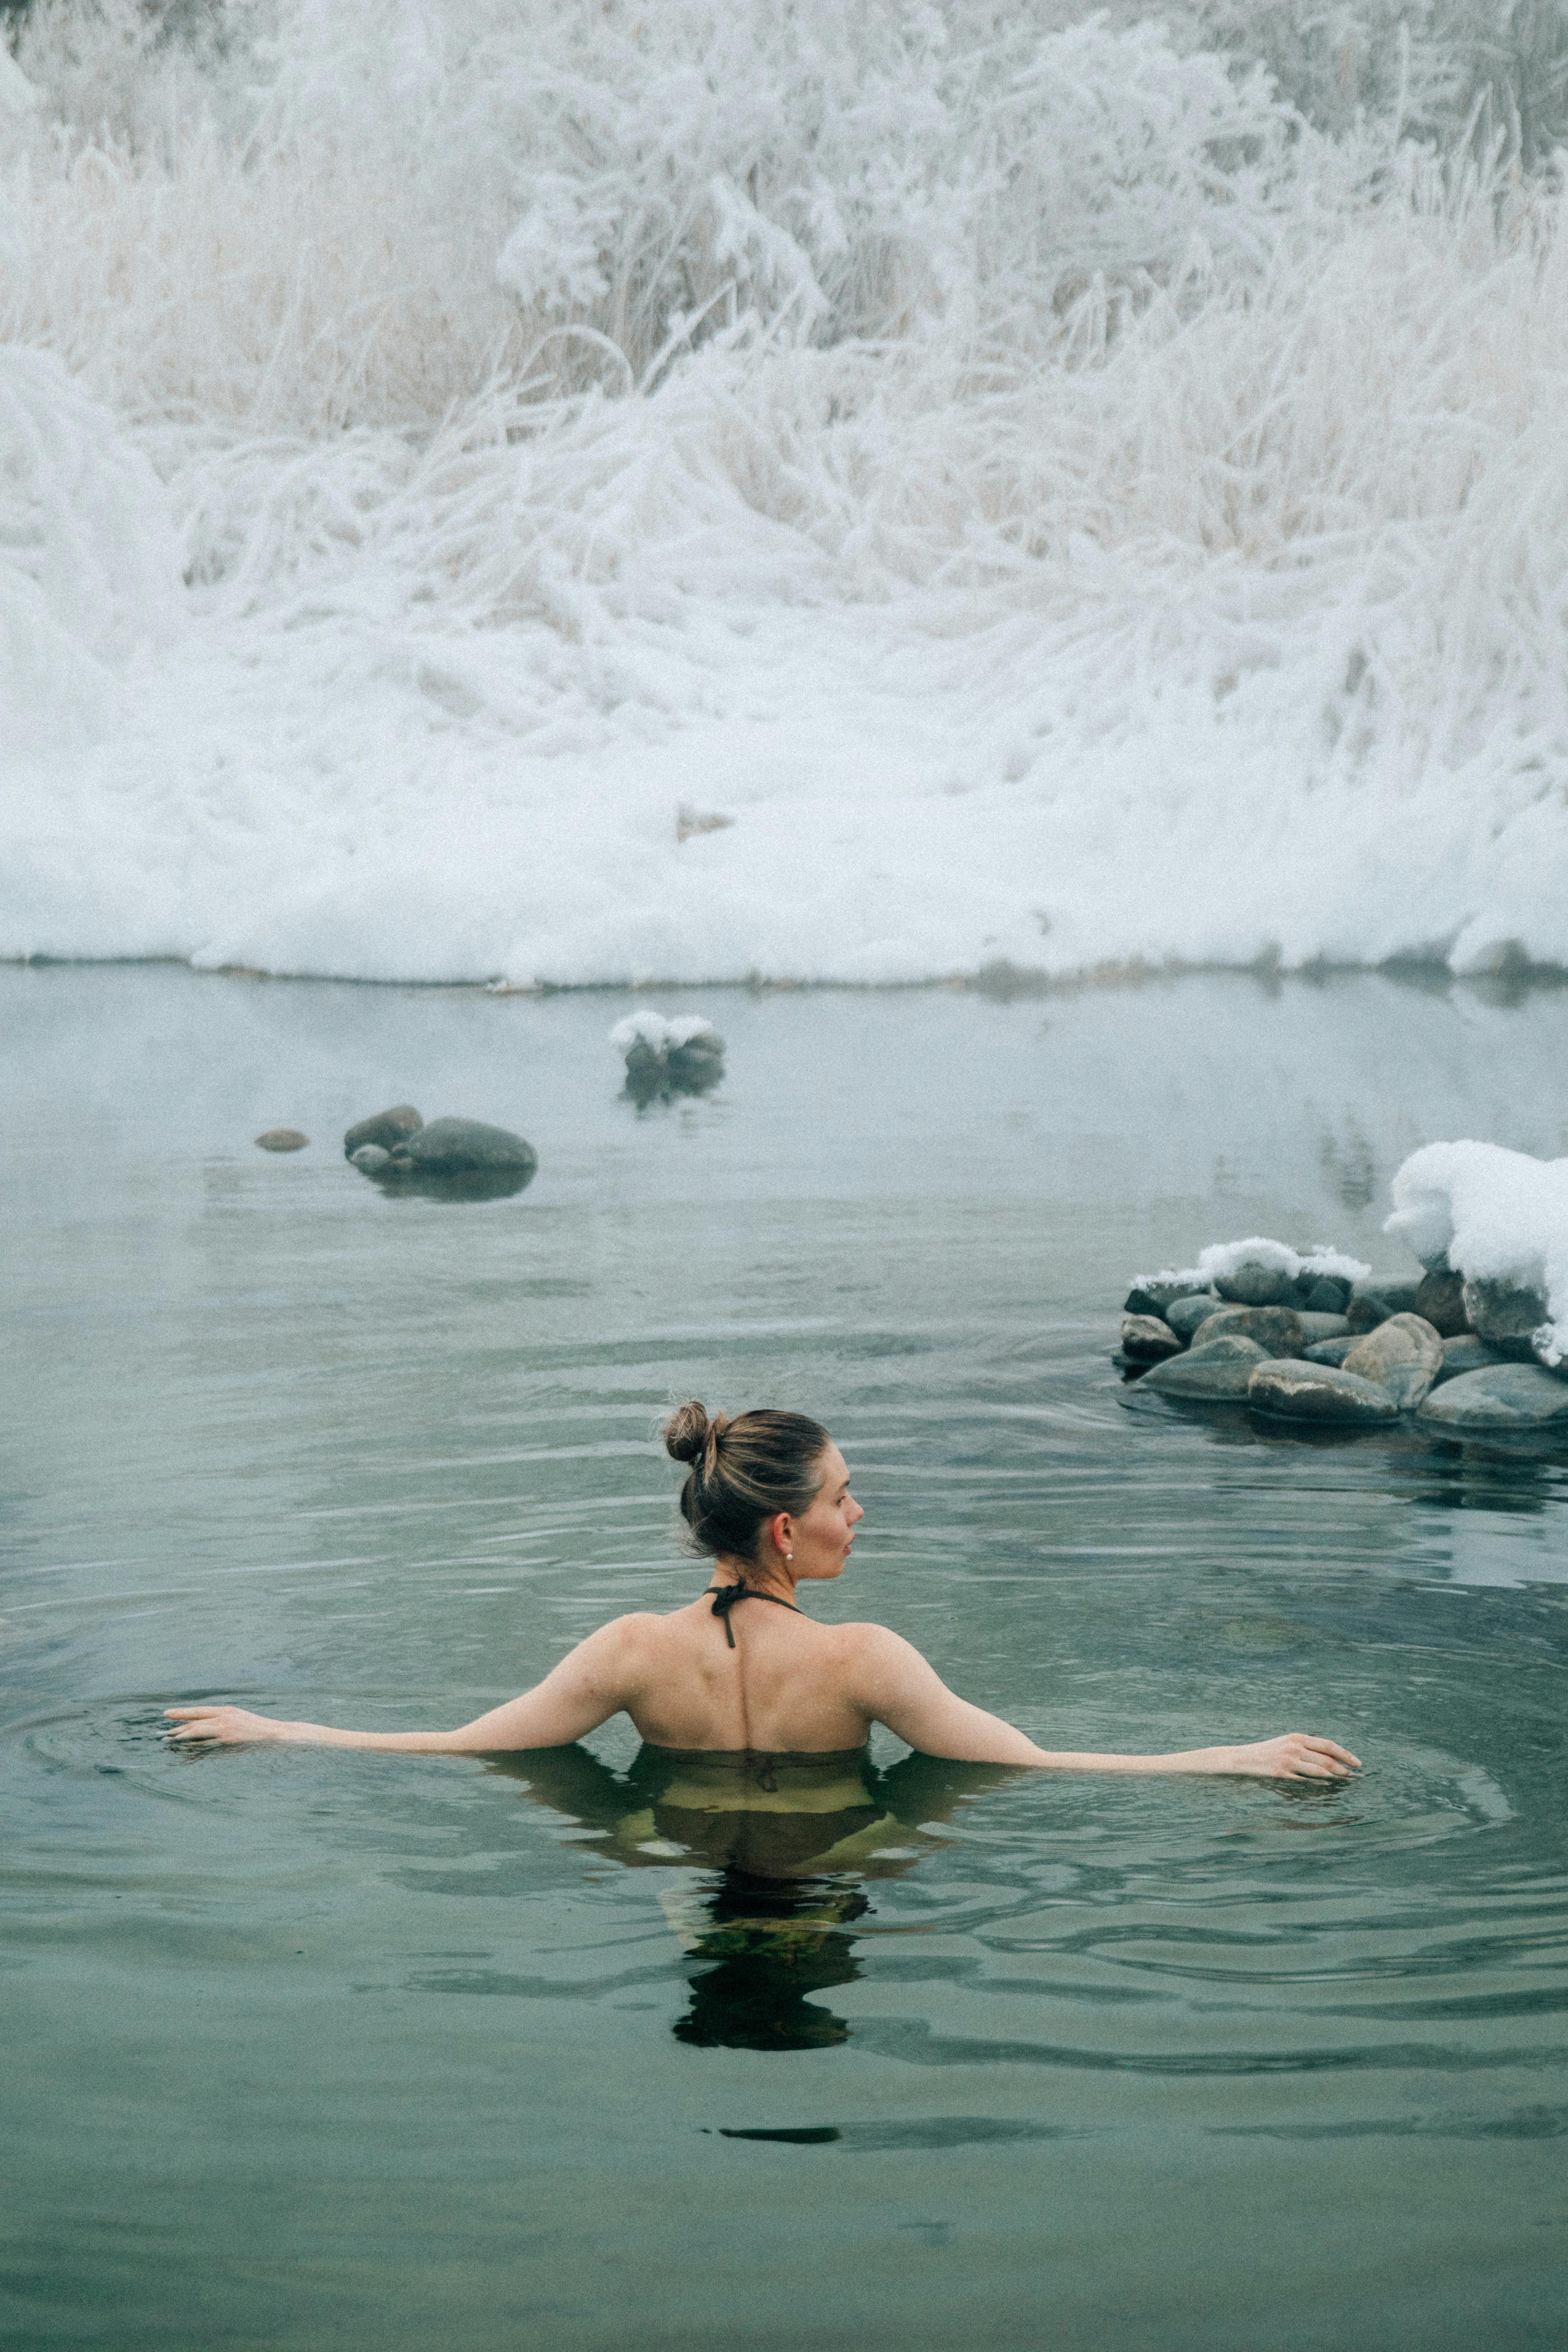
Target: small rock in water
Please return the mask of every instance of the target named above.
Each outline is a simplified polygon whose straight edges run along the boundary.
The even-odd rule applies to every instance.
[[[1363,1425],[1395,1421],[1399,1410],[1385,1387],[1331,1366],[1296,1361],[1270,1360],[1254,1368],[1247,1396],[1249,1409],[1269,1417],[1321,1423]]]
[[[296,1129],[283,1127],[266,1130],[254,1139],[257,1147],[273,1153],[290,1153],[308,1147],[310,1138]]]
[[[373,1143],[360,1145],[350,1156],[351,1164],[366,1175],[377,1175],[391,1168],[393,1164],[392,1154],[383,1147]]]
[[[1142,1316],[1154,1315],[1168,1319],[1167,1309],[1174,1302],[1198,1297],[1212,1297],[1207,1285],[1201,1278],[1172,1277],[1149,1280],[1134,1284],[1124,1304],[1124,1313]]]
[[[1443,1363],[1443,1340],[1433,1326],[1412,1311],[1391,1318],[1363,1337],[1342,1360],[1344,1372],[1384,1384],[1400,1410],[1413,1410],[1421,1403],[1432,1387]]]
[[[1206,1340],[1216,1339],[1222,1334],[1244,1337],[1258,1342],[1270,1357],[1299,1357],[1307,1341],[1300,1316],[1292,1308],[1278,1306],[1251,1307],[1223,1305],[1217,1316],[1207,1319],[1205,1328]]]
[[[1158,1316],[1127,1313],[1121,1318],[1120,1343],[1122,1353],[1131,1361],[1153,1363],[1180,1352],[1183,1344],[1169,1326]]]
[[[363,1119],[346,1130],[342,1140],[345,1157],[353,1160],[357,1150],[369,1143],[391,1152],[420,1129],[423,1123],[419,1113],[412,1105],[402,1104]]]
[[[1435,1378],[1434,1386],[1470,1372],[1482,1370],[1505,1360],[1485,1341],[1474,1334],[1465,1333],[1445,1339],[1443,1346],[1443,1362]]]
[[[1297,1309],[1307,1344],[1310,1347],[1331,1339],[1350,1336],[1347,1318],[1342,1313],[1317,1312]]]
[[[1568,1385],[1536,1364],[1505,1361],[1452,1378],[1436,1386],[1421,1405],[1417,1417],[1419,1424],[1436,1433],[1568,1432]]]
[[[1251,1307],[1263,1307],[1289,1302],[1294,1305],[1297,1294],[1297,1278],[1279,1266],[1250,1260],[1215,1277],[1215,1288],[1224,1300]]]
[[[1464,1280],[1458,1274],[1444,1272],[1427,1274],[1417,1286],[1413,1311],[1431,1325],[1444,1339],[1469,1332],[1470,1328],[1463,1301]]]
[[[1239,1402],[1247,1397],[1248,1381],[1258,1366],[1267,1360],[1264,1350],[1256,1341],[1233,1334],[1152,1365],[1138,1384],[1140,1388],[1173,1399],[1196,1402]]]
[[[1210,1292],[1188,1296],[1173,1301],[1163,1312],[1165,1320],[1184,1341],[1192,1341],[1202,1324],[1215,1313],[1223,1309],[1226,1303]]]
[[[1398,1313],[1414,1311],[1418,1282],[1384,1279],[1373,1276],[1354,1283],[1345,1310],[1352,1332],[1366,1333]]]
[[[1467,1280],[1463,1286],[1463,1306],[1470,1328],[1501,1354],[1521,1362],[1532,1361],[1531,1334],[1547,1318],[1547,1305],[1541,1294],[1499,1279]]]
[[[510,1131],[464,1118],[442,1118],[418,1129],[393,1156],[395,1162],[416,1174],[446,1176],[500,1173],[537,1169],[537,1153],[525,1139]]]
[[[641,1107],[660,1095],[701,1094],[723,1075],[724,1041],[713,1024],[700,1015],[668,1018],[650,1010],[631,1014],[612,1027],[608,1042],[626,1057],[626,1092]]]
[[[1298,1307],[1314,1313],[1329,1313],[1343,1316],[1347,1310],[1352,1286],[1347,1278],[1335,1276],[1304,1276],[1298,1283]]]
[[[1311,1342],[1302,1351],[1306,1360],[1337,1368],[1342,1365],[1346,1357],[1360,1342],[1361,1335],[1347,1332],[1340,1336]]]

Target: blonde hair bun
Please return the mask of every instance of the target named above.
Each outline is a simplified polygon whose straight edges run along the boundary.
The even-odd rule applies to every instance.
[[[706,1408],[699,1400],[689,1400],[678,1407],[664,1425],[662,1433],[667,1452],[674,1460],[693,1465],[702,1456],[708,1442],[710,1424]]]

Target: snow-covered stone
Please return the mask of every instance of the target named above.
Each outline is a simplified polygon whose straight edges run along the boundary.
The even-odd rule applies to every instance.
[[[1468,1318],[1484,1338],[1530,1344],[1542,1361],[1555,1369],[1568,1355],[1568,1157],[1547,1161],[1482,1141],[1462,1140],[1427,1145],[1405,1160],[1392,1180],[1394,1208],[1384,1228],[1403,1239],[1429,1270],[1447,1269],[1463,1275]],[[1506,1292],[1535,1294],[1542,1305],[1540,1324],[1531,1331],[1523,1328],[1526,1302],[1507,1303]]]

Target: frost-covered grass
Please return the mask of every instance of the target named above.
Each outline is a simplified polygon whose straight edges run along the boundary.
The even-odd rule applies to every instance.
[[[289,0],[200,17],[197,47],[155,37],[128,0],[35,0],[0,132],[8,271],[0,274],[0,664],[12,750],[0,952],[152,953],[382,977],[911,979],[998,961],[1068,971],[1108,961],[1568,960],[1567,468],[1568,278],[1556,186],[1470,141],[1447,157],[1403,134],[1463,80],[1428,37],[1389,113],[1316,129],[1235,47],[1235,7],[1163,22],[1048,6],[541,5],[483,0]],[[722,831],[677,822],[683,806],[734,817]]]

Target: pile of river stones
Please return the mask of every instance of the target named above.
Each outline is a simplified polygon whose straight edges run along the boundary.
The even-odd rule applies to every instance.
[[[498,1196],[521,1190],[537,1170],[537,1153],[524,1139],[509,1130],[468,1118],[447,1116],[426,1124],[415,1106],[402,1103],[359,1121],[343,1134],[344,1157],[362,1173],[384,1186]]]
[[[1135,1283],[1126,1300],[1116,1361],[1141,1390],[1185,1403],[1238,1406],[1274,1421],[1352,1428],[1396,1423],[1406,1415],[1432,1434],[1568,1431],[1568,1367],[1547,1366],[1539,1357],[1537,1334],[1548,1317],[1540,1294],[1500,1282],[1468,1280],[1440,1265],[1418,1280],[1349,1279],[1311,1271],[1294,1276],[1275,1265],[1244,1263],[1209,1283],[1197,1276]]]

